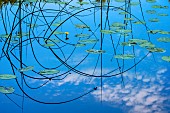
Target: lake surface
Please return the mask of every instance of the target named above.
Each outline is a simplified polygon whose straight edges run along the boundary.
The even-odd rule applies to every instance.
[[[170,113],[170,107],[170,48],[170,2],[167,0],[87,0],[50,0],[38,1],[34,0],[20,1],[11,0],[10,1],[0,0],[1,7],[0,12],[0,24],[1,28],[0,37],[0,101],[1,110],[0,113],[28,113],[32,112],[45,113],[120,113]]]

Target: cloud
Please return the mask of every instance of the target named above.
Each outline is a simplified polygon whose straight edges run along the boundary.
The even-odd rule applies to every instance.
[[[146,78],[142,75],[139,75],[138,78],[128,79],[126,80],[130,80],[128,84],[123,88],[122,88],[120,84],[114,85],[110,85],[109,83],[105,83],[105,84],[103,87],[103,94],[102,101],[108,102],[111,103],[119,105],[116,107],[120,107],[120,105],[124,106],[126,109],[125,113],[136,113],[134,112],[141,113],[157,113],[155,112],[163,113],[167,113],[165,106],[164,108],[165,102],[165,101],[170,100],[169,97],[170,96],[163,96],[163,92],[165,89],[165,88],[164,84],[161,84],[160,80],[163,80],[162,75],[162,74],[166,72],[167,70],[166,68],[162,68],[157,71],[154,73],[160,76],[150,76],[150,78]],[[92,94],[97,100],[101,100],[101,96],[100,89],[95,92],[92,93]],[[127,73],[124,75],[129,75],[125,77],[132,77],[130,76],[134,73],[129,72],[131,73]],[[146,74],[148,73],[144,72],[140,74]],[[166,90],[169,90],[169,88],[166,88]],[[154,79],[149,79],[151,78],[156,78]]]
[[[121,107],[125,109],[126,109],[125,113],[132,113],[136,112],[141,113],[153,113],[151,112],[158,113],[167,113],[165,106],[164,108],[165,103],[169,98],[169,96],[164,96],[162,92],[164,91],[168,91],[170,88],[165,88],[165,79],[167,78],[164,78],[163,74],[169,70],[166,68],[160,68],[156,71],[152,72],[153,75],[152,75],[146,71],[141,72],[137,72],[137,76],[136,78],[135,73],[129,71],[129,72],[124,73],[125,87],[123,87],[119,80],[120,80],[120,76],[114,77],[113,76],[112,80],[116,79],[116,82],[110,82],[110,78],[102,79],[104,80],[102,97],[102,101],[112,103],[113,106],[117,105],[117,107],[123,106]],[[68,84],[75,85],[80,85],[80,83],[96,85],[99,85],[98,90],[97,90],[90,94],[98,101],[100,101],[101,97],[101,93],[99,79],[95,78],[87,77],[73,73],[69,75],[64,79],[60,81],[54,82],[56,81],[51,81],[47,84],[52,84],[53,86],[51,87],[56,87],[64,85],[68,83]],[[93,73],[93,69],[88,68],[90,69],[86,69],[86,73],[92,74]],[[100,69],[96,69],[95,75],[99,75],[100,73]],[[103,69],[103,73],[107,73],[109,69]],[[52,95],[55,96],[61,95],[57,92]]]
[[[157,74],[165,74],[163,73],[167,72],[167,68],[161,68],[163,69],[159,69],[157,72]]]

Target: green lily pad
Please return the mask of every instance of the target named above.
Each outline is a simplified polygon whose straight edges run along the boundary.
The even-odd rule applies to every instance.
[[[97,39],[83,39],[85,40],[80,40],[77,42],[84,43],[95,43],[99,40]]]
[[[80,29],[89,28],[89,26],[82,24],[75,24],[75,27]]]
[[[134,59],[136,57],[134,55],[130,54],[118,54],[120,55],[115,55],[114,58],[119,59]]]
[[[10,94],[14,92],[15,91],[13,87],[6,87],[0,86],[0,93],[6,94]]]
[[[87,45],[85,44],[79,43],[74,45],[76,47],[83,47]]]
[[[124,46],[134,46],[138,44],[134,42],[121,42],[121,44],[119,45]]]
[[[119,29],[115,30],[116,32],[123,33],[131,33],[132,31],[133,30],[125,29]]]
[[[121,12],[118,14],[123,15],[129,14],[126,12]]]
[[[115,22],[113,23],[112,23],[111,27],[123,27],[127,25],[119,22]]]
[[[140,4],[140,2],[131,2],[130,4],[131,6],[135,6]]]
[[[0,79],[7,80],[11,79],[15,79],[17,77],[15,75],[5,74],[1,74],[0,77]]]
[[[84,5],[88,5],[89,3],[90,2],[85,2],[81,1],[83,2],[77,2],[77,4]]]
[[[52,34],[58,35],[65,34],[65,32],[57,31],[56,31]]]
[[[159,37],[161,38],[157,38],[158,43],[159,42],[163,42],[167,43],[170,42],[170,38],[168,37]]]
[[[157,1],[155,0],[146,0],[146,2],[151,3],[153,3]]]
[[[159,22],[159,19],[157,18],[152,18],[148,20],[151,22]]]
[[[169,62],[170,62],[170,56],[164,56],[163,55],[162,60]]]
[[[170,34],[170,32],[168,31],[159,31],[160,35],[161,34],[167,35]]]
[[[48,39],[44,40],[45,42],[50,43],[55,42],[56,43],[60,43],[60,40],[56,39],[49,39],[47,40]]]
[[[149,51],[152,52],[165,52],[165,50],[161,48],[151,47],[146,49]]]
[[[134,18],[124,18],[124,20],[130,21],[134,20]]]
[[[116,33],[114,31],[110,30],[100,30],[101,33],[106,34],[111,34]]]
[[[145,24],[147,22],[141,21],[136,21],[132,23],[136,24]]]
[[[133,39],[129,39],[130,44],[131,43],[135,43],[140,44],[148,42],[147,40],[140,39],[134,38]]]
[[[149,48],[154,48],[155,46],[153,43],[149,42],[143,42],[145,43],[142,43],[138,46],[142,47]]]
[[[49,75],[56,74],[60,72],[59,70],[51,69],[52,70],[48,69],[47,70],[43,70],[39,72],[41,75]]]
[[[50,47],[55,46],[55,44],[47,43],[49,44],[45,44],[42,46],[46,47]]]
[[[125,2],[127,0],[114,0],[117,2]]]
[[[89,37],[91,35],[87,34],[76,34],[75,37],[82,38]]]
[[[90,49],[85,51],[88,53],[95,54],[99,54],[107,52],[104,50],[98,50],[94,49]]]
[[[158,5],[153,5],[152,8],[157,8],[168,9],[170,7],[166,6]]]
[[[149,30],[146,32],[153,34],[158,33],[162,30]]]
[[[158,16],[168,16],[168,14],[163,13],[159,13]]]
[[[156,11],[154,10],[146,10],[146,13],[151,14],[156,14]]]
[[[24,68],[19,69],[20,72],[32,71],[34,68],[33,66],[29,66]]]

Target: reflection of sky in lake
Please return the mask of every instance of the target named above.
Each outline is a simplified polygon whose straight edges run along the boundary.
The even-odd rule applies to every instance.
[[[0,94],[1,113],[9,113],[13,112],[20,113],[22,112],[21,108],[23,105],[23,113],[38,112],[46,113],[48,112],[53,113],[80,112],[85,113],[90,112],[101,113],[105,112],[106,113],[112,112],[119,113],[132,113],[136,112],[141,113],[169,113],[170,111],[169,101],[170,85],[169,69],[170,67],[169,62],[162,60],[162,56],[170,56],[169,47],[170,47],[169,43],[159,42],[158,43],[157,38],[162,37],[170,37],[169,30],[169,16],[158,16],[158,14],[170,14],[169,8],[151,8],[153,5],[170,6],[168,1],[163,1],[158,0],[154,3],[149,3],[145,1],[141,1],[141,5],[133,6],[128,6],[128,4],[122,7],[129,13],[126,15],[122,15],[118,14],[123,11],[117,8],[125,3],[111,1],[109,11],[106,2],[102,12],[99,7],[94,7],[94,5],[82,5],[80,10],[70,9],[71,5],[80,7],[75,1],[71,2],[68,6],[51,3],[37,3],[33,10],[34,2],[32,7],[26,8],[23,3],[21,18],[28,14],[22,21],[22,32],[26,33],[29,31],[30,36],[23,36],[22,40],[15,38],[17,40],[22,41],[22,56],[20,50],[21,50],[20,44],[9,44],[9,51],[7,51],[8,43],[4,43],[7,38],[2,37],[3,34],[8,34],[12,32],[12,36],[16,36],[16,32],[20,31],[19,25],[12,31],[12,24],[16,25],[19,19],[14,20],[15,15],[11,13],[17,11],[17,6],[4,5],[1,10],[1,19],[0,23],[1,27],[0,40],[1,55],[5,57],[0,58],[0,74],[15,74],[19,83],[18,87],[16,80],[0,80],[0,86],[10,86],[14,87],[15,91],[13,94]],[[159,53],[160,52],[148,53],[148,49],[138,46],[140,45],[130,46],[121,46],[121,42],[128,42],[128,40],[133,38],[144,39],[152,42],[156,47],[165,49],[167,52]],[[109,27],[115,22],[127,23],[124,29],[133,30],[125,37],[120,35],[123,30],[118,29],[117,33],[109,34],[101,34],[100,30],[102,25],[102,29],[116,31],[117,28]],[[57,74],[49,75],[44,75],[46,79],[33,79],[33,77],[38,78],[43,78],[38,72],[45,69],[56,69],[61,71]],[[34,66],[34,71],[24,72],[24,78],[22,78],[20,72],[17,70],[21,68],[20,62],[16,58],[21,59],[21,55],[22,57],[23,67],[28,66]],[[84,39],[98,39],[97,43],[86,43],[86,46],[82,47],[76,47],[74,46]],[[44,47],[45,42],[43,38],[56,39],[61,42],[56,42],[54,47]],[[121,60],[113,57],[118,54],[130,54],[135,55],[135,59],[129,59]],[[101,36],[103,40],[102,49],[106,51],[102,54],[96,54],[88,53],[85,51],[91,49],[100,50],[101,48]],[[168,31],[168,34],[161,34],[160,31],[156,34],[148,33],[147,30],[157,30]],[[47,103],[53,103],[64,102],[73,99],[77,100],[63,104],[52,105]],[[76,24],[82,24],[90,27],[88,28],[81,29],[75,27]],[[80,38],[76,37],[77,34],[87,34],[91,36]],[[149,14],[145,12],[148,10],[155,10],[157,14]],[[148,20],[154,18],[158,18],[160,22],[151,22]],[[146,24],[133,24],[137,21],[144,21],[145,20]],[[59,27],[52,25],[58,22],[64,22]],[[124,21],[125,17],[135,19],[131,21]],[[29,23],[39,26],[30,28]],[[63,8],[63,12],[56,18],[55,17]],[[55,35],[56,31],[61,31],[64,33]],[[65,38],[66,36],[65,32],[69,32],[67,41]],[[25,94],[23,99],[23,93],[19,87],[20,86],[26,94]],[[42,84],[43,86],[37,89],[31,89],[28,87],[35,88],[41,86]],[[87,92],[88,94],[78,99],[79,96],[86,94]],[[9,57],[4,56],[3,49],[8,56]],[[47,104],[37,103],[39,102],[44,102]],[[31,13],[34,9],[36,13]],[[98,90],[93,90],[96,86]],[[101,22],[101,13],[102,13],[102,23]],[[139,1],[130,1],[134,3]],[[12,66],[9,64],[11,63],[15,64]]]

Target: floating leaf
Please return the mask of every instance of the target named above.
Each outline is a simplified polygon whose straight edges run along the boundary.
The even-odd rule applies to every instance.
[[[146,0],[146,2],[152,3],[156,2],[156,0]]]
[[[49,39],[47,40],[48,39],[44,40],[45,42],[50,43],[51,42],[60,43],[60,40],[56,39]]]
[[[158,33],[162,30],[149,30],[146,32],[153,34]]]
[[[147,22],[141,21],[136,21],[132,23],[136,24],[145,24]]]
[[[33,66],[29,66],[24,68],[19,69],[20,72],[24,72],[33,70],[35,68]]]
[[[11,79],[15,79],[17,77],[15,75],[5,74],[1,74],[0,77],[0,79],[8,80]]]
[[[130,44],[131,43],[135,43],[139,44],[144,43],[149,41],[141,39],[137,39],[133,38],[135,39],[129,39]]]
[[[100,30],[101,33],[106,34],[111,34],[116,33],[114,31],[110,30]]]
[[[159,22],[159,19],[157,18],[153,18],[148,20],[151,22]]]
[[[123,29],[119,29],[115,30],[116,32],[123,33],[131,33],[132,31],[133,30]]]
[[[161,48],[151,47],[146,49],[149,51],[152,52],[165,52],[165,50]]]
[[[123,27],[127,25],[119,22],[115,22],[110,26],[113,27]]]
[[[75,24],[75,27],[78,28],[82,29],[87,28],[89,28],[89,26],[82,24]]]
[[[90,3],[88,2],[77,2],[77,4],[84,5],[86,5]]]
[[[52,34],[58,35],[65,34],[65,32],[56,31]]]
[[[97,39],[83,39],[85,40],[80,40],[77,42],[84,43],[95,43],[99,40]]]
[[[165,34],[166,35],[170,34],[170,32],[168,31],[159,31],[160,34]]]
[[[73,45],[76,47],[83,47],[87,45],[85,44],[78,43],[78,44]]]
[[[130,54],[118,54],[120,55],[115,55],[114,58],[119,59],[134,59],[136,57],[134,55]]]
[[[125,18],[123,19],[129,21],[134,20],[134,18]]]
[[[13,87],[6,87],[0,86],[0,92],[4,94],[10,94],[14,92],[15,91]]]
[[[168,37],[159,37],[161,38],[157,38],[158,43],[159,42],[163,42],[167,43],[170,42],[170,38]]]
[[[87,34],[76,34],[75,37],[82,38],[89,37],[91,35]]]
[[[133,42],[123,42],[119,45],[126,46],[134,46],[138,44],[134,42]]]
[[[156,5],[153,5],[152,8],[159,8],[168,9],[170,7],[166,6]]]
[[[47,43],[49,44],[45,44],[42,46],[46,47],[50,47],[55,46],[55,44]]]
[[[168,16],[168,14],[163,13],[159,13],[158,16]]]
[[[154,10],[146,10],[146,13],[151,14],[156,14],[156,11]]]
[[[150,42],[144,42],[139,45],[139,46],[147,48],[155,47],[155,45]]]
[[[114,0],[117,2],[125,2],[127,0]]]
[[[163,55],[162,60],[169,62],[170,62],[170,56],[164,56]]]
[[[126,12],[121,12],[118,14],[123,15],[129,14]]]
[[[131,6],[135,6],[140,4],[140,2],[131,2],[130,4]]]
[[[105,50],[100,50],[90,49],[85,51],[88,53],[95,54],[97,54],[105,53]]]
[[[49,75],[56,74],[60,72],[59,70],[51,69],[52,70],[48,69],[47,70],[43,70],[39,72],[41,75]]]

